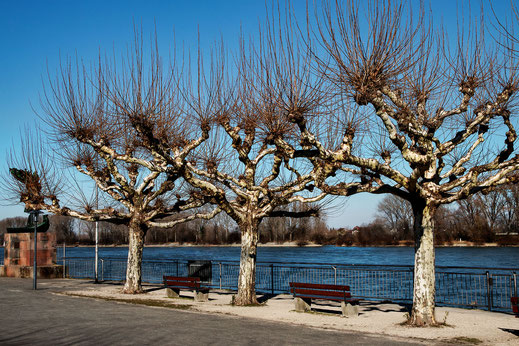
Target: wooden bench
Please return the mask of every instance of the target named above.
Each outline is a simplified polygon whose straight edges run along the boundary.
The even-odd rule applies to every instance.
[[[344,285],[318,284],[290,282],[290,290],[294,297],[295,303],[295,310],[299,312],[311,311],[311,301],[317,299],[322,300],[341,301],[342,316],[358,316],[358,307],[359,299],[351,299],[350,286]]]
[[[208,301],[208,296],[209,288],[201,286],[200,278],[196,277],[185,277],[163,276],[163,280],[166,291],[167,296],[171,298],[178,298],[180,295],[180,290],[189,290],[195,292],[194,299],[196,301]]]
[[[512,309],[517,318],[519,318],[519,297],[511,297],[511,301]]]

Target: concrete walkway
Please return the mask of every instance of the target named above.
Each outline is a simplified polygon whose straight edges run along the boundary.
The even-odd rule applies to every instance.
[[[38,342],[57,344],[83,343],[110,344],[160,343],[189,345],[194,344],[338,344],[442,344],[519,345],[519,319],[510,314],[467,309],[440,307],[436,309],[437,320],[446,322],[446,326],[431,328],[414,328],[403,324],[408,307],[396,304],[361,301],[359,317],[341,317],[339,304],[323,302],[312,305],[312,313],[299,313],[295,311],[293,298],[289,295],[259,296],[263,306],[237,307],[230,304],[234,292],[213,290],[209,294],[209,302],[194,302],[192,292],[181,292],[182,298],[172,299],[167,297],[164,289],[158,285],[145,286],[146,293],[138,295],[121,294],[122,283],[103,283],[97,285],[88,280],[40,280],[37,291],[32,291],[32,279],[22,279],[0,278],[0,344],[24,344]]]
[[[25,345],[32,344],[55,345],[130,345],[135,344],[152,345],[156,344],[189,345],[330,345],[348,344],[369,345],[386,345],[425,344],[420,340],[410,340],[385,336],[377,336],[360,333],[333,331],[286,323],[269,322],[265,320],[210,313],[184,311],[177,308],[153,307],[140,304],[130,304],[99,299],[83,298],[56,293],[63,292],[82,292],[117,291],[120,287],[105,284],[95,285],[89,281],[77,280],[39,280],[37,292],[32,290],[32,279],[0,278],[0,345]],[[181,304],[192,300],[179,299]],[[143,296],[152,300],[153,294]],[[131,296],[142,299],[143,295]],[[163,294],[152,290],[158,296]]]

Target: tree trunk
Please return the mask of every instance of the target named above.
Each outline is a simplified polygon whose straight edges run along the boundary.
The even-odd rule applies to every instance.
[[[240,269],[238,285],[238,292],[235,300],[235,304],[241,306],[258,304],[255,291],[256,271],[256,266],[257,246],[259,234],[259,222],[255,220],[251,217],[247,217],[247,220],[240,225],[241,235],[241,246]]]
[[[434,214],[437,207],[423,202],[424,203],[413,204],[415,241],[414,287],[413,292],[413,303],[412,312],[410,317],[409,324],[417,326],[428,326],[436,324],[435,313],[435,260],[434,237]]]
[[[147,229],[145,225],[135,221],[130,221],[129,228],[129,243],[127,267],[126,280],[122,293],[131,294],[143,293],[141,284],[142,276],[142,257],[144,245],[144,239]]]

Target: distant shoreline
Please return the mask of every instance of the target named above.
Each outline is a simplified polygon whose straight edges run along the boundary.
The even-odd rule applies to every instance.
[[[310,242],[302,246],[295,242],[276,243],[271,242],[267,243],[262,243],[258,244],[258,247],[316,247],[327,246],[350,247],[377,247],[381,248],[388,247],[415,247],[411,244],[376,245],[350,245],[352,246],[329,244],[318,244]],[[500,245],[497,243],[488,243],[478,244],[466,241],[457,241],[450,244],[435,245],[436,248],[442,248],[471,247],[475,248],[492,247],[519,247],[519,244],[511,245]],[[205,244],[183,243],[178,243],[170,242],[172,243],[158,244],[148,244],[144,247],[240,247],[241,244]],[[105,248],[124,247],[128,247],[128,244],[114,245],[103,245],[98,246]],[[66,247],[95,247],[95,245],[83,245],[67,244]],[[62,244],[58,244],[57,247],[63,246]]]
[[[405,244],[377,245],[350,245],[320,244],[309,242],[304,245],[300,245],[296,242],[275,243],[271,242],[267,243],[262,243],[258,244],[258,247],[319,247],[326,246],[349,247],[355,247],[359,248],[368,247],[382,248],[403,247],[414,247],[414,245],[409,243]],[[453,248],[462,247],[483,248],[492,247],[515,248],[519,247],[519,244],[504,245],[500,245],[497,243],[488,243],[478,244],[466,241],[459,241],[448,244],[435,245],[435,248]],[[242,245],[237,243],[231,244],[204,244],[184,243],[180,243],[170,242],[172,243],[158,244],[146,244],[145,247],[158,247],[156,248],[165,247],[239,247]],[[128,244],[112,245],[100,244],[99,247],[104,248],[128,247]],[[95,245],[75,244],[66,244],[67,248],[76,247],[85,247],[83,248],[95,247]],[[59,248],[63,246],[63,243],[60,243],[55,246]],[[0,247],[4,247],[1,243]]]

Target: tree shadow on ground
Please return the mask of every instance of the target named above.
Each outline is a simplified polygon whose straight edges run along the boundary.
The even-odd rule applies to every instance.
[[[159,287],[154,287],[143,289],[144,294],[145,293],[148,293],[156,291],[165,289],[164,285]]]
[[[498,328],[501,330],[512,334],[519,337],[519,329],[512,329],[502,328]]]
[[[412,308],[411,304],[400,303],[396,303],[391,301],[382,301],[378,302],[370,301],[361,301],[359,305],[361,306],[363,311],[367,312],[369,311],[392,312],[410,312]]]
[[[278,296],[278,294],[270,294],[266,293],[264,294],[258,295],[257,298],[258,303],[262,304],[268,301],[269,300],[274,298]]]

